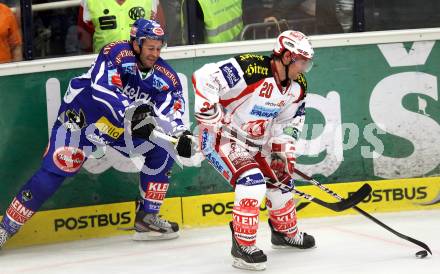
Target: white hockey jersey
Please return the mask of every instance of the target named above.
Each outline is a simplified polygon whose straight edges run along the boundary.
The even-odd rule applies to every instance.
[[[222,135],[230,133],[241,140],[245,140],[248,145],[264,146],[268,141],[282,144],[295,143],[298,138],[303,126],[305,117],[305,99],[307,84],[303,74],[295,81],[290,80],[286,87],[282,87],[274,78],[270,57],[252,54],[244,54],[216,63],[208,63],[193,73],[193,83],[195,91],[195,113],[197,114],[209,112],[213,105],[217,103],[221,105],[225,114],[222,120]]]

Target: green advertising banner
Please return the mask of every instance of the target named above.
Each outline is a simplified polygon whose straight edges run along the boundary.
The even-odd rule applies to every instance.
[[[298,150],[301,155],[298,160],[298,168],[304,172],[315,176],[326,183],[432,176],[440,174],[440,147],[437,142],[440,131],[440,109],[438,94],[437,79],[440,74],[440,44],[435,41],[418,41],[416,42],[317,48],[314,68],[307,75],[309,89],[307,99],[307,117],[302,139],[298,145]],[[4,76],[0,76],[0,210],[4,211],[14,195],[39,166],[42,155],[47,143],[49,129],[56,116],[58,106],[71,78],[85,72],[87,68]],[[119,202],[134,200],[138,195],[138,176],[135,163],[109,148],[104,158],[88,160],[79,174],[66,180],[60,190],[44,205],[43,209],[51,209]],[[232,191],[231,187],[204,161],[200,167],[182,168],[176,165],[173,170],[168,197],[197,195]],[[168,60],[174,69],[178,71],[188,99],[187,118],[194,129],[193,109],[194,99],[191,81],[192,72],[208,62],[214,62],[230,57],[224,55]]]

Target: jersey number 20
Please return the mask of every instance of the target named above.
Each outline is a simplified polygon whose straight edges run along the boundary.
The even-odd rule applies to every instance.
[[[271,83],[264,82],[262,89],[261,88],[259,96],[261,97],[270,98],[272,94],[273,88],[273,84]]]

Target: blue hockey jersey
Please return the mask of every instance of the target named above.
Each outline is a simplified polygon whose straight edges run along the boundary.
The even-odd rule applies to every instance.
[[[122,134],[126,110],[135,100],[144,99],[150,101],[154,106],[155,113],[158,118],[161,127],[169,134],[175,135],[187,129],[182,121],[182,116],[185,110],[185,103],[183,97],[181,84],[176,73],[163,59],[159,58],[152,69],[145,73],[138,68],[131,44],[127,41],[117,41],[103,47],[88,72],[71,80],[59,113],[60,122],[73,128],[82,128],[92,123],[103,125],[100,131],[111,138],[104,138],[110,141],[116,141]],[[72,109],[76,110],[72,114]]]

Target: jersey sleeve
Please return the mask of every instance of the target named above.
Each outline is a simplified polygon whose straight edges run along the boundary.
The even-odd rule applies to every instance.
[[[183,96],[182,85],[177,74],[170,65],[160,58],[154,66],[154,72],[152,76],[154,91],[154,100],[155,112],[158,117],[162,127],[166,132],[175,136],[178,136],[187,129],[187,128],[182,119],[186,109],[185,101]]]
[[[205,65],[198,70],[194,72],[192,79],[195,92],[195,112],[197,113],[208,114],[213,109],[213,105],[219,102],[221,96],[225,95],[240,84],[244,84],[243,73],[240,67],[234,58],[232,58],[225,61],[217,63],[210,63]]]
[[[188,130],[186,126],[183,122],[183,116],[186,107],[182,92],[182,88],[179,82],[177,86],[165,92],[160,92],[156,99],[155,105],[156,109],[156,113],[161,121],[169,125],[164,127],[169,129],[166,130],[171,134],[177,136],[183,131]]]

